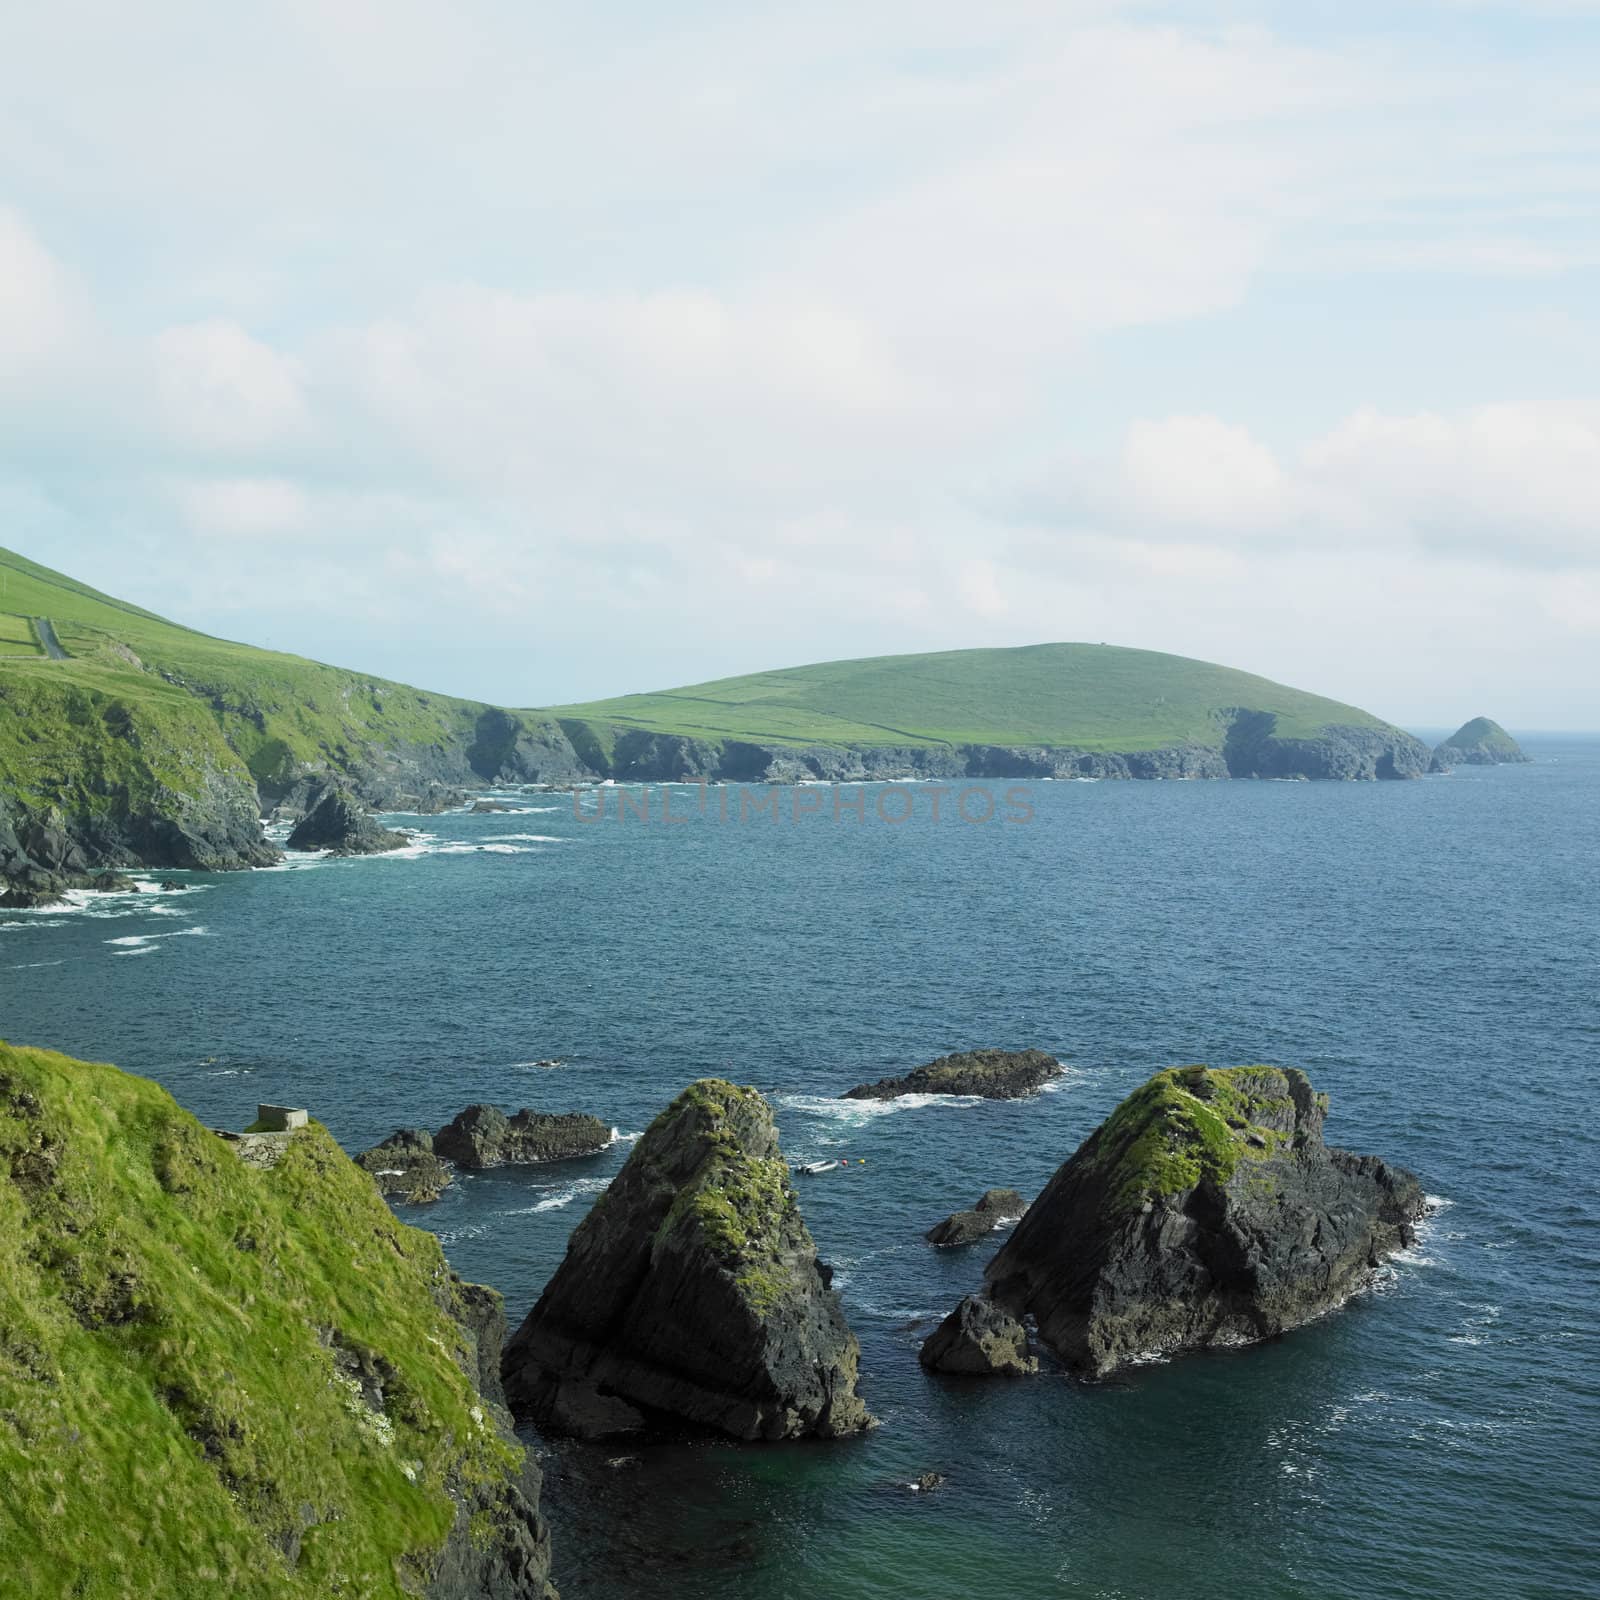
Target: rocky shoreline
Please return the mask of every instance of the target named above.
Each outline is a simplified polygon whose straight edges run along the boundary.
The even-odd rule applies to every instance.
[[[216,871],[271,865],[280,854],[262,832],[262,818],[273,816],[303,827],[318,808],[328,806],[328,817],[291,848],[333,848],[351,854],[398,847],[366,813],[387,810],[432,815],[470,803],[474,794],[496,784],[568,786],[609,779],[618,783],[695,780],[773,784],[941,779],[1164,779],[1295,778],[1353,781],[1420,777],[1434,768],[1434,752],[1398,728],[1329,726],[1313,739],[1279,739],[1270,714],[1238,710],[1219,723],[1216,742],[1120,752],[1067,747],[970,744],[847,747],[698,739],[485,707],[453,740],[425,745],[399,743],[344,749],[322,760],[256,773],[241,762],[208,764],[200,780],[183,789],[155,780],[90,798],[75,791],[47,797],[0,791],[0,883],[34,872],[53,874],[130,866]],[[311,842],[326,831],[332,846]],[[346,797],[331,803],[330,789]]]

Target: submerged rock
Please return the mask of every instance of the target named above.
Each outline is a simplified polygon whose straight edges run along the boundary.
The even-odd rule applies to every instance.
[[[1326,1147],[1321,1133],[1328,1102],[1299,1070],[1260,1066],[1213,1071],[1198,1066],[1163,1071],[1125,1100],[1056,1174],[986,1270],[990,1295],[1015,1315],[1032,1314],[1044,1342],[1074,1370],[1099,1376],[1137,1356],[1265,1339],[1325,1313],[1367,1283],[1384,1256],[1410,1243],[1425,1203],[1416,1177],[1377,1158]]]
[[[494,1106],[480,1104],[468,1107],[433,1137],[433,1152],[465,1169],[478,1170],[512,1164],[544,1162],[592,1154],[609,1146],[611,1127],[591,1115],[579,1113],[547,1114],[524,1108],[510,1118]]]
[[[855,1389],[860,1351],[834,1292],[827,1289],[780,1150],[770,1108],[757,1090],[704,1079],[690,1086],[651,1124],[611,1186],[571,1236],[565,1258],[506,1350],[504,1376],[513,1411],[551,1428],[594,1436],[631,1429],[653,1414],[748,1440],[843,1435],[874,1424]]]
[[[1007,1051],[996,1049],[981,1049],[943,1056],[899,1078],[887,1078],[850,1089],[842,1098],[886,1100],[913,1093],[979,1096],[999,1099],[1022,1098],[1063,1073],[1062,1063],[1042,1050]]]
[[[969,1244],[988,1236],[1008,1221],[1015,1222],[1025,1213],[1028,1203],[1017,1190],[998,1188],[987,1190],[971,1209],[954,1213],[936,1225],[925,1234],[929,1242],[941,1246],[956,1246]]]
[[[1530,763],[1531,759],[1501,726],[1489,718],[1479,717],[1467,722],[1446,740],[1436,747],[1433,753],[1433,771],[1447,771],[1458,765],[1484,765]]]
[[[397,1131],[378,1145],[357,1156],[357,1164],[371,1174],[381,1193],[409,1204],[427,1203],[437,1200],[451,1181],[450,1169],[435,1153],[433,1135],[425,1130],[410,1129]]]
[[[951,1374],[976,1376],[1031,1375],[1038,1371],[1038,1360],[1029,1353],[1027,1334],[1019,1319],[984,1295],[968,1295],[923,1344],[918,1361],[929,1370]]]
[[[411,842],[408,835],[383,828],[356,798],[346,789],[330,785],[317,797],[285,841],[289,849],[297,851],[327,850],[334,855],[358,855],[383,853],[404,847]]]

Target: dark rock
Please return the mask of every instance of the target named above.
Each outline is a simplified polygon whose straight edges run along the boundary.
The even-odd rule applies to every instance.
[[[167,879],[160,882],[159,887],[162,891],[171,892],[178,892],[186,890],[189,886],[181,881]]]
[[[462,1482],[452,1489],[457,1515],[423,1590],[426,1600],[559,1600],[549,1580],[551,1549],[549,1530],[539,1510],[542,1477],[531,1450],[525,1451],[518,1481]],[[497,1291],[451,1276],[443,1290],[445,1307],[468,1335],[470,1350],[462,1363],[484,1397],[486,1419],[511,1449],[518,1448],[498,1372],[506,1329],[503,1301]]]
[[[502,802],[493,800],[477,800],[471,805],[470,810],[472,814],[485,814],[504,813],[512,811],[512,807]]]
[[[929,1492],[943,1485],[946,1481],[945,1475],[936,1471],[928,1471],[919,1475],[910,1486],[916,1492]]]
[[[1028,1376],[1038,1371],[1038,1359],[1029,1354],[1027,1332],[1015,1316],[984,1295],[968,1295],[926,1340],[919,1353],[919,1362],[928,1370],[963,1376]]]
[[[1530,763],[1531,759],[1502,727],[1490,719],[1479,716],[1467,722],[1433,751],[1432,770],[1444,773],[1456,765],[1488,765]]]
[[[1325,1146],[1321,1130],[1328,1102],[1299,1070],[1257,1066],[1214,1071],[1198,1067],[1164,1071],[1127,1099],[1058,1171],[986,1270],[990,1295],[1017,1316],[1033,1315],[1043,1340],[1071,1369],[1100,1376],[1137,1356],[1264,1339],[1319,1316],[1365,1285],[1384,1256],[1410,1243],[1425,1203],[1417,1178],[1401,1169]]]
[[[435,1155],[433,1136],[425,1130],[398,1130],[387,1139],[357,1157],[357,1164],[372,1175],[381,1193],[409,1204],[429,1203],[438,1199],[451,1180],[450,1169]]]
[[[468,1107],[433,1137],[433,1151],[464,1169],[478,1170],[506,1165],[552,1161],[596,1153],[610,1145],[611,1129],[597,1118],[583,1113],[547,1114],[524,1108],[511,1117],[490,1105],[476,1105]]]
[[[65,903],[67,882],[59,875],[28,866],[23,868],[14,875],[0,880],[0,909],[35,909]]]
[[[92,891],[106,893],[138,892],[140,887],[137,881],[126,874],[112,871],[86,876],[81,886]]]
[[[928,1231],[925,1236],[931,1243],[941,1246],[954,1246],[970,1244],[991,1235],[1007,1222],[1015,1222],[1026,1212],[1028,1201],[1015,1189],[990,1189],[981,1197],[972,1209],[954,1213]]]
[[[885,1100],[912,1093],[982,1096],[999,1099],[1019,1098],[1032,1093],[1064,1071],[1059,1061],[1041,1050],[1006,1051],[995,1049],[983,1049],[943,1056],[900,1078],[888,1078],[848,1090],[843,1098]]]
[[[779,1146],[770,1108],[758,1091],[704,1079],[688,1088],[653,1122],[612,1184],[571,1237],[565,1258],[506,1351],[504,1377],[514,1412],[556,1429],[570,1429],[602,1401],[749,1440],[848,1434],[873,1424],[855,1389],[860,1351],[834,1292],[825,1287]]]
[[[322,791],[290,834],[287,843],[289,849],[297,851],[326,850],[335,855],[359,855],[381,853],[401,848],[410,843],[408,835],[382,828],[349,791],[339,787],[330,787]]]

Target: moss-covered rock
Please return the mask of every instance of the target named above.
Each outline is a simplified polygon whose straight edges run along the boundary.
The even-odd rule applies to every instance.
[[[629,1430],[653,1415],[751,1440],[846,1434],[872,1424],[855,1388],[860,1349],[821,1270],[781,1154],[770,1109],[757,1090],[704,1079],[690,1086],[653,1122],[612,1184],[572,1235],[565,1259],[507,1348],[504,1375],[513,1410],[555,1430],[596,1435]]]
[[[0,1536],[6,1593],[103,1599],[219,1592],[247,1600],[424,1596],[437,1600],[538,1600],[547,1594],[548,1539],[537,1510],[539,1475],[510,1431],[496,1380],[503,1316],[497,1295],[454,1278],[433,1236],[399,1225],[370,1183],[317,1124],[290,1135],[271,1170],[251,1168],[151,1082],[49,1053],[0,1046],[0,1483]]]
[[[1070,1367],[1094,1376],[1138,1356],[1263,1339],[1318,1316],[1360,1289],[1386,1254],[1409,1243],[1424,1206],[1420,1185],[1408,1171],[1325,1146],[1321,1131],[1329,1103],[1299,1070],[1254,1066],[1220,1070],[1189,1066],[1161,1072],[1126,1099],[1057,1172],[987,1269],[990,1294],[1014,1314],[1035,1316],[1041,1337]]]

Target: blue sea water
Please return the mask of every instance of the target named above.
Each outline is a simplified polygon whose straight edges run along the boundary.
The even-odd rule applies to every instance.
[[[514,1322],[536,1298],[574,1227],[654,1113],[694,1076],[725,1074],[771,1095],[790,1158],[850,1157],[852,1165],[801,1183],[803,1208],[863,1345],[861,1390],[884,1426],[858,1441],[760,1448],[698,1442],[633,1452],[540,1442],[563,1596],[937,1600],[989,1592],[1021,1597],[1568,1597],[1600,1592],[1600,742],[1528,741],[1538,763],[1398,784],[1063,783],[1019,785],[1032,820],[966,824],[921,789],[905,824],[830,813],[789,821],[719,819],[678,790],[679,826],[608,815],[581,821],[565,796],[519,792],[514,813],[414,820],[427,836],[404,855],[189,880],[185,893],[97,899],[69,912],[0,913],[0,1031],[154,1076],[208,1123],[242,1126],[259,1100],[306,1104],[353,1150],[402,1125],[437,1126],[468,1102],[594,1112],[619,1129],[617,1144],[589,1161],[472,1175],[406,1220],[437,1230],[458,1270],[503,1290]],[[1141,1367],[1095,1386],[1060,1377],[987,1385],[929,1378],[915,1362],[926,1329],[979,1281],[989,1247],[936,1252],[922,1231],[993,1184],[1034,1192],[1120,1098],[1162,1065],[1296,1063],[1333,1096],[1329,1139],[1410,1165],[1440,1203],[1419,1244],[1343,1310],[1270,1345]],[[1026,1103],[839,1102],[840,1090],[957,1048],[988,1044],[1050,1048],[1071,1066],[1060,1086]],[[928,1469],[948,1479],[927,1495],[906,1486]]]

